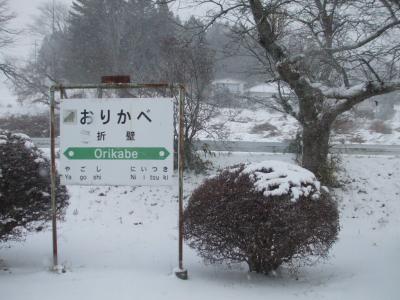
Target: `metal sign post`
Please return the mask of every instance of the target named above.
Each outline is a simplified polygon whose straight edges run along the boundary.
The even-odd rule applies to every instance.
[[[51,100],[50,107],[50,128],[51,150],[51,198],[52,220],[52,232],[53,254],[53,269],[55,272],[58,268],[58,255],[57,234],[57,221],[56,223],[57,218],[56,197],[56,165],[55,161],[56,157],[55,150],[55,140],[56,136],[55,131],[55,90],[50,88],[50,96]]]
[[[55,143],[56,139],[55,126],[56,128],[55,113],[56,106],[55,97],[55,92],[60,92],[61,99],[66,98],[66,90],[77,89],[81,90],[86,89],[106,90],[107,89],[169,89],[173,91],[179,90],[179,113],[178,156],[179,167],[178,171],[179,175],[179,215],[178,226],[179,230],[178,247],[178,268],[175,272],[176,276],[181,279],[188,279],[187,271],[183,267],[183,232],[184,228],[183,217],[183,181],[184,159],[184,109],[185,89],[184,85],[152,84],[114,83],[104,83],[102,84],[70,85],[55,85],[50,88],[50,101],[51,169],[51,197],[52,219],[53,261],[53,270],[59,270],[58,261],[57,228],[57,214],[56,191],[57,180],[56,175],[56,161]],[[97,142],[96,147],[82,147],[83,145],[76,147],[72,145],[64,151],[60,151],[60,155],[72,165],[77,160],[93,160],[100,161],[107,166],[108,160],[115,158],[136,161],[145,160],[162,162],[166,160],[171,161],[170,152],[162,145],[157,145],[133,147],[125,145],[119,146],[119,145],[100,147]],[[73,108],[72,98],[64,121],[74,123],[77,119],[77,112]],[[84,185],[87,184],[93,184],[93,181],[88,181],[80,179],[82,182],[77,182],[66,176],[62,180],[67,184],[69,179],[74,184]],[[136,120],[147,121],[150,125],[151,121],[145,113],[139,113]],[[161,181],[169,182],[170,178],[166,175]],[[120,105],[126,105],[126,100],[119,99]],[[84,102],[89,104],[94,104],[94,99]],[[128,181],[123,181],[120,185],[126,185]],[[101,185],[109,184],[106,179]],[[136,181],[131,184],[136,185],[140,182]],[[112,185],[118,185],[118,182],[113,182]],[[154,165],[155,170],[160,168]],[[145,181],[140,184],[149,184]],[[132,174],[131,178],[136,180]],[[70,128],[80,128],[71,126]],[[80,102],[76,102],[78,106]],[[172,153],[174,149],[170,149]]]
[[[188,276],[187,270],[183,268],[183,233],[184,229],[183,210],[183,182],[184,160],[184,124],[184,107],[185,89],[181,85],[179,93],[179,136],[178,151],[179,163],[178,167],[179,171],[179,222],[179,238],[178,242],[179,254],[179,268],[175,272],[175,274],[178,278],[186,280]]]

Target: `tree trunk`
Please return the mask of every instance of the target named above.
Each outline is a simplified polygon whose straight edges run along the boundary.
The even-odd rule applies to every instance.
[[[328,164],[329,143],[330,131],[330,124],[326,124],[322,122],[312,122],[308,124],[303,126],[303,136],[302,140],[303,144],[302,163],[303,167],[313,172],[322,183],[327,183],[327,172],[329,171]]]

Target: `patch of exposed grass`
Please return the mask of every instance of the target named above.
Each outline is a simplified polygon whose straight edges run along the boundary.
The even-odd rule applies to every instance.
[[[278,128],[268,122],[264,122],[264,123],[256,125],[250,130],[250,133],[255,134],[265,134],[265,132],[269,132],[269,136],[277,134]]]
[[[392,133],[392,129],[381,120],[377,120],[373,122],[372,123],[369,128],[370,131],[383,134],[390,134]]]

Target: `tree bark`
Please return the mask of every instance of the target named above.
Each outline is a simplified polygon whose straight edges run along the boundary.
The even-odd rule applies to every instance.
[[[325,183],[327,172],[329,168],[327,168],[328,157],[329,149],[329,144],[330,130],[331,125],[320,121],[318,122],[314,122],[304,125],[303,126],[303,140],[302,166],[312,172],[316,175],[318,179]]]

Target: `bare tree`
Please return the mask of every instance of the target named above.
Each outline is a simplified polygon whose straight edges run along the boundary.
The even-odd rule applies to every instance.
[[[29,27],[29,32],[37,37],[38,41],[35,41],[35,47],[26,62],[21,66],[15,66],[16,74],[12,80],[14,90],[20,102],[27,101],[49,104],[49,87],[53,84],[62,83],[64,78],[62,63],[66,46],[67,39],[68,23],[68,6],[60,1],[48,1],[38,7],[39,12]]]
[[[31,33],[39,37],[39,38],[43,38],[50,35],[54,32],[66,32],[67,28],[69,13],[69,8],[67,4],[58,0],[54,1],[48,1],[41,4],[38,8],[39,14],[35,16],[32,23],[29,27]]]
[[[47,65],[40,61],[36,61],[32,56],[24,66],[17,69],[18,70],[16,74],[12,79],[13,87],[14,91],[17,96],[18,101],[23,102],[28,100],[33,103],[37,103],[50,104],[49,99],[49,87],[53,84],[59,83],[56,79],[51,76],[51,64]]]
[[[199,157],[194,148],[194,143],[199,133],[206,132],[210,129],[207,125],[216,111],[215,107],[206,102],[210,85],[214,75],[214,52],[208,47],[203,29],[203,24],[192,16],[178,31],[176,37],[167,40],[163,42],[162,51],[164,64],[162,68],[166,81],[184,83],[186,87],[185,116],[184,126],[185,152],[186,164],[189,169],[200,170],[204,168],[204,163]]]
[[[9,24],[11,20],[15,18],[15,14],[11,12],[8,6],[8,0],[0,0],[0,49],[4,48],[14,42],[14,37],[18,32],[13,30],[9,28]],[[0,70],[5,76],[9,78],[13,78],[16,74],[15,69],[12,64],[3,57],[2,58],[2,62],[0,62]],[[3,53],[0,54],[3,56]]]
[[[218,20],[225,19],[235,26],[246,39],[256,41],[252,46],[255,53],[260,54],[255,48],[260,47],[265,68],[274,80],[278,81],[290,88],[294,97],[277,95],[276,102],[280,109],[296,118],[302,126],[302,140],[303,144],[302,165],[315,173],[323,181],[327,164],[331,126],[337,117],[365,99],[391,92],[400,88],[399,72],[388,72],[388,68],[382,66],[393,65],[392,71],[398,69],[400,44],[400,8],[398,0],[234,0],[194,0],[199,4],[207,4],[209,8],[207,15],[209,27]]]

